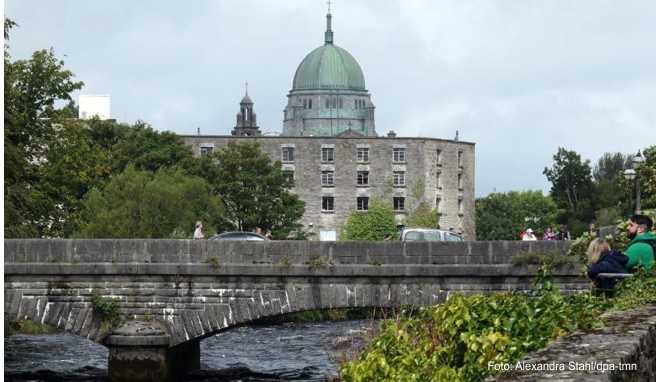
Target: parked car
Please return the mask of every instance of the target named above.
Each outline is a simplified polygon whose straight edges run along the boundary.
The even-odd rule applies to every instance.
[[[210,237],[209,240],[237,240],[244,241],[242,240],[249,241],[262,241],[269,240],[264,236],[253,232],[234,231],[230,232],[226,232]]]
[[[412,228],[407,228],[402,230],[400,237],[401,241],[455,241],[459,242],[464,240],[462,236],[458,234],[453,232],[436,229]]]

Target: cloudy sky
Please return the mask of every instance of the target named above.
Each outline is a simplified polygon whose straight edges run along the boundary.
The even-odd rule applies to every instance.
[[[593,161],[607,151],[633,152],[656,143],[656,1],[580,0],[464,0],[333,0],[333,26],[336,44],[348,50],[359,61],[376,109],[376,124],[379,135],[394,129],[400,136],[416,136],[452,139],[458,129],[462,140],[476,142],[476,193],[479,197],[495,191],[542,189],[550,188],[542,172],[559,146],[575,150]],[[139,1],[5,0],[5,14],[20,24],[9,37],[12,57],[25,58],[38,49],[53,47],[56,53],[85,85],[82,94],[111,94],[112,116],[123,122],[146,121],[155,128],[185,134],[230,134],[246,80],[263,131],[282,131],[282,113],[296,68],[306,54],[324,42],[326,3],[322,0],[249,0]]]

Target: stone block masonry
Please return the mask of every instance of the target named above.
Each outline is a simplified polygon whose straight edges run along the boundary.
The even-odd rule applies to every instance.
[[[260,242],[172,240],[5,240],[5,318],[10,321],[27,319],[48,324],[110,346],[110,374],[113,381],[157,380],[164,374],[169,380],[197,366],[198,342],[221,331],[262,318],[303,311],[329,308],[427,306],[441,303],[454,293],[468,294],[531,289],[536,269],[511,265],[512,256],[524,252],[565,252],[569,245],[565,242],[327,242],[311,241],[272,241]],[[588,284],[580,269],[568,268],[555,271],[554,280],[566,292],[585,290]],[[114,301],[118,315],[127,327],[112,328],[94,304],[99,299],[106,302]],[[157,326],[152,338],[136,330],[132,339],[127,334],[139,322]],[[122,374],[123,367],[111,367],[132,363],[153,365],[137,378],[133,372],[142,366]],[[171,360],[181,359],[179,354],[193,355],[180,366]]]

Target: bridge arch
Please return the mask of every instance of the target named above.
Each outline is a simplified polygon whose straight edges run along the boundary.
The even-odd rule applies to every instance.
[[[536,269],[513,266],[510,261],[514,255],[531,251],[545,253],[564,252],[569,244],[565,242],[407,242],[239,242],[172,240],[5,240],[5,318],[11,321],[25,319],[45,323],[110,346],[110,359],[121,359],[133,349],[160,346],[155,355],[169,375],[180,368],[172,368],[170,363],[181,354],[199,354],[198,345],[200,340],[226,329],[262,318],[302,311],[332,308],[422,306],[440,304],[452,293],[479,293],[529,289]],[[126,335],[129,331],[110,333],[112,329],[93,304],[94,297],[116,301],[123,321],[153,323],[153,329]],[[554,275],[555,282],[568,291],[587,289],[587,284],[579,269],[558,269]],[[194,366],[195,361],[188,358],[184,363]]]

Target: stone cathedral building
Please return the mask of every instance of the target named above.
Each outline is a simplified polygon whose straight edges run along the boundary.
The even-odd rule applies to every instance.
[[[416,137],[398,137],[392,132],[380,137],[376,131],[374,113],[375,107],[365,86],[364,74],[356,59],[346,50],[334,44],[330,13],[328,13],[323,45],[308,53],[297,68],[284,112],[282,134],[278,136],[263,136],[258,126],[253,102],[247,93],[241,101],[234,128],[230,136],[212,135],[182,136],[186,144],[190,145],[196,155],[204,155],[225,145],[231,141],[256,141],[271,158],[281,162],[285,174],[294,180],[293,190],[305,203],[305,213],[300,222],[320,240],[339,240],[340,229],[349,215],[356,211],[366,213],[370,198],[378,197],[389,202],[395,212],[397,221],[400,225],[421,201],[425,201],[441,214],[439,224],[440,228],[463,234],[466,240],[475,240],[474,190],[475,152],[474,143],[443,139]]]

